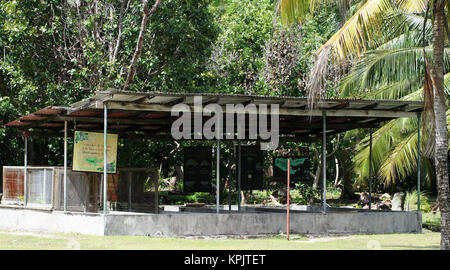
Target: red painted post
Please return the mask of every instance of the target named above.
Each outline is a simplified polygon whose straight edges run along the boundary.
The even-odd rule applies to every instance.
[[[287,240],[289,240],[290,224],[290,158],[288,158],[287,163],[287,230],[286,228],[287,236]]]

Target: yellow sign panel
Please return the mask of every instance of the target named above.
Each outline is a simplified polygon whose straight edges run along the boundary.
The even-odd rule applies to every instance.
[[[73,171],[103,172],[104,162],[104,134],[102,133],[81,131],[75,131],[74,138],[73,167]],[[117,161],[117,153],[118,135],[108,133],[107,138],[107,173],[116,173]]]

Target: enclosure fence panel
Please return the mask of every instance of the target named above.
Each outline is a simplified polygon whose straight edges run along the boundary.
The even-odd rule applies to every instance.
[[[6,201],[15,202],[20,203],[18,202],[23,202],[24,198],[24,168],[20,167],[4,166],[3,169],[3,190],[2,203],[5,203]]]
[[[157,169],[136,168],[120,168],[117,174],[108,174],[108,186],[107,190],[109,206],[109,210],[122,211],[127,211],[151,213],[158,213],[158,184],[159,174]]]
[[[68,169],[67,176],[67,211],[82,212],[95,212],[98,210],[100,197],[99,191],[100,183],[100,179],[99,174],[86,173],[82,172],[75,172]],[[58,167],[56,175],[56,190],[57,190],[55,206],[57,210],[64,210],[64,170]]]
[[[39,204],[51,206],[52,205],[53,183],[53,178],[54,168],[27,168],[28,186],[27,193],[27,197],[28,203],[33,204]]]

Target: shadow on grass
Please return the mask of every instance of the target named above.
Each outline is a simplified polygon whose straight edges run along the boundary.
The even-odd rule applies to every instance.
[[[424,224],[421,226],[425,229],[429,230],[433,232],[440,232],[441,230],[439,225],[428,224]]]

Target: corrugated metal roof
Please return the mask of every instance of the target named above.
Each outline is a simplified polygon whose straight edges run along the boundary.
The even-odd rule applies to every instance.
[[[114,91],[98,91],[95,96],[75,103],[67,107],[54,106],[45,108],[6,124],[7,127],[15,127],[26,130],[42,130],[62,131],[64,121],[68,121],[70,128],[75,129],[102,130],[103,124],[103,105],[108,103],[108,120],[110,129],[119,133],[168,134],[172,123],[178,118],[171,116],[171,110],[174,104],[182,103],[192,107],[196,97],[201,97],[203,106],[212,103],[217,103],[225,109],[225,104],[235,105],[240,104],[244,105],[253,104],[257,106],[263,104],[279,106],[280,134],[291,135],[301,134],[303,135],[320,134],[321,128],[322,110],[327,112],[327,128],[332,133],[337,133],[356,128],[377,127],[381,122],[400,117],[413,117],[423,110],[423,103],[419,101],[347,99],[339,98],[321,100],[313,111],[308,110],[308,98],[285,96],[273,96],[203,93],[144,92]]]

